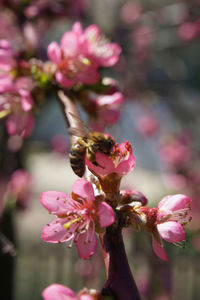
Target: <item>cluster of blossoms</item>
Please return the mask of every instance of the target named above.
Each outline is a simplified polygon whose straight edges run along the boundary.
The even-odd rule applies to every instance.
[[[55,77],[57,82],[62,86],[66,88],[69,88],[75,85],[84,84],[88,85],[95,84],[100,78],[99,67],[109,67],[114,65],[118,60],[121,49],[117,44],[111,43],[103,36],[99,27],[95,25],[90,25],[83,31],[81,24],[77,21],[73,26],[72,31],[66,32],[61,39],[60,45],[56,42],[52,42],[48,47],[48,54],[49,58],[55,65]]]
[[[41,200],[44,207],[51,213],[59,217],[43,228],[42,238],[46,241],[54,243],[67,241],[76,242],[77,249],[79,254],[82,258],[88,258],[94,253],[96,246],[96,237],[95,232],[100,232],[99,227],[104,228],[111,225],[114,221],[115,217],[115,210],[119,211],[123,214],[126,221],[124,226],[129,226],[136,230],[142,227],[152,234],[153,240],[153,248],[156,254],[163,260],[169,260],[162,245],[162,239],[172,243],[178,243],[185,240],[185,233],[182,225],[186,224],[190,219],[189,213],[190,207],[190,199],[184,195],[177,195],[167,196],[160,201],[157,208],[146,207],[147,200],[142,193],[132,190],[123,190],[120,192],[120,186],[121,178],[128,173],[135,167],[136,159],[132,152],[132,148],[129,142],[127,141],[119,145],[115,144],[110,156],[100,152],[96,152],[96,163],[91,162],[86,156],[86,164],[88,168],[98,179],[95,184],[101,192],[95,197],[93,187],[91,183],[85,179],[78,179],[73,186],[71,196],[60,192],[50,192],[42,193]]]
[[[9,135],[18,135],[24,138],[28,137],[31,133],[33,128],[34,123],[34,119],[31,111],[33,107],[34,102],[31,93],[34,87],[34,83],[31,77],[27,76],[21,76],[17,78],[13,75],[17,72],[17,60],[16,58],[17,54],[10,44],[7,40],[0,40],[0,118],[7,116],[6,127]]]

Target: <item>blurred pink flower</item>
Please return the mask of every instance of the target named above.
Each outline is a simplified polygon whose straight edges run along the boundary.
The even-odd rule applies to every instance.
[[[94,25],[89,26],[83,31],[81,24],[77,21],[73,26],[71,31],[67,32],[62,36],[60,46],[56,42],[52,42],[48,47],[48,55],[50,60],[56,64],[57,68],[55,76],[58,83],[65,87],[69,88],[78,83],[89,84],[94,84],[99,80],[100,76],[98,69],[101,66],[112,66],[117,62],[121,49],[116,43],[110,43],[104,39],[98,26]]]
[[[4,39],[1,39],[0,42],[0,71],[5,71],[7,72],[14,68],[16,65],[15,56],[16,54],[9,41]]]
[[[141,26],[137,28],[133,31],[132,38],[133,42],[139,47],[144,47],[148,46],[153,43],[154,39],[154,34],[151,28],[146,26]]]
[[[151,136],[158,131],[159,127],[158,121],[157,120],[154,116],[150,115],[145,115],[137,120],[137,127],[139,131],[139,132],[148,137]]]
[[[47,242],[55,243],[62,242],[71,241],[70,246],[75,242],[79,254],[81,258],[86,259],[93,255],[95,251],[97,242],[95,232],[95,224],[98,223],[103,228],[111,225],[114,221],[114,213],[112,208],[105,202],[96,202],[92,184],[88,181],[84,179],[79,179],[73,184],[71,196],[62,192],[50,191],[42,193],[41,200],[42,205],[51,213],[57,216],[55,220],[45,226],[42,233],[42,239]]]
[[[89,50],[92,55],[96,59],[99,66],[109,67],[112,66],[118,61],[120,53],[121,53],[121,49],[119,45],[115,43],[110,43],[108,39],[103,36],[101,30],[97,25],[94,24],[89,26],[85,29],[84,35],[85,33],[86,38],[89,42]]]
[[[122,7],[120,11],[120,18],[124,23],[131,24],[137,21],[141,15],[142,11],[142,7],[140,3],[136,2],[127,1]]]
[[[53,137],[51,140],[51,146],[53,151],[60,154],[66,155],[70,147],[69,142],[66,136],[67,135],[62,134],[58,134],[54,136]]]
[[[177,33],[179,38],[184,41],[189,41],[193,40],[196,36],[196,31],[197,27],[196,27],[195,23],[189,22],[190,21],[186,22],[180,25],[178,29],[178,33]]]
[[[22,137],[23,138],[27,138],[32,132],[34,125],[34,118],[31,112],[25,112],[21,110],[21,111],[15,113],[15,112],[9,115],[7,119],[6,124],[7,131],[9,135],[18,135]]]
[[[125,100],[124,101],[124,96],[119,92],[115,92],[112,94],[108,94],[96,96],[96,94],[92,95],[91,99],[95,104],[97,112],[96,111],[97,117],[97,121],[92,120],[92,124],[93,128],[98,128],[99,125],[101,129],[108,125],[111,125],[116,124],[120,117],[120,109]]]
[[[26,208],[28,199],[30,195],[30,191],[31,183],[32,182],[30,174],[26,171],[21,169],[17,169],[12,175],[10,180],[8,184],[7,190],[8,194],[14,196],[16,199],[21,208]]]
[[[96,152],[96,159],[97,165],[96,165],[91,162],[90,162],[88,158],[86,158],[86,163],[91,172],[92,172],[99,177],[105,177],[109,175],[114,173],[121,177],[127,174],[134,168],[136,163],[136,159],[134,155],[132,153],[132,148],[129,142],[125,141],[119,146],[116,144],[114,147],[113,152],[111,156],[108,156],[100,152]]]
[[[161,239],[163,239],[171,243],[176,243],[185,240],[185,233],[182,225],[184,225],[192,219],[189,214],[190,208],[190,198],[184,195],[180,194],[170,195],[163,198],[158,204],[158,208],[142,207],[138,208],[137,212],[144,214],[146,217],[146,222],[144,226],[147,230],[151,232],[153,236],[153,247],[154,251],[158,257],[164,260],[168,261],[168,257],[163,247]]]
[[[185,163],[186,162],[190,159],[191,155],[191,151],[188,145],[178,140],[174,140],[170,142],[170,143],[163,146],[160,153],[163,160],[170,164],[174,166]]]
[[[53,284],[44,289],[43,293],[42,291],[42,296],[44,300],[93,300],[94,298],[88,294],[87,290],[84,290],[80,291],[78,295],[77,295],[69,288],[63,285],[59,284]]]

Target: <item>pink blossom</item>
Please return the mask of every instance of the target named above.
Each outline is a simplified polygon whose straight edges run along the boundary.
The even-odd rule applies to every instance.
[[[123,22],[129,24],[136,22],[139,18],[141,14],[142,10],[142,7],[140,3],[136,2],[135,2],[127,1],[129,2],[125,2],[125,3],[122,7],[120,11],[120,17]]]
[[[15,86],[16,86],[16,90],[18,93],[20,97],[22,109],[25,111],[28,111],[32,109],[33,105],[34,104],[33,99],[31,95],[31,91],[33,90],[34,86],[34,84],[31,78],[29,77],[21,77],[17,79]]]
[[[97,120],[96,123],[103,128],[108,125],[112,125],[116,123],[119,120],[120,116],[120,109],[122,105],[124,102],[124,96],[119,92],[115,92],[112,94],[107,94],[96,96],[96,94],[91,96],[91,99],[95,104],[97,112],[96,111],[97,116]],[[93,127],[95,123],[93,120]],[[99,128],[96,126],[95,124],[95,128]]]
[[[107,67],[112,66],[118,61],[120,53],[121,53],[121,49],[119,45],[115,43],[110,43],[109,40],[104,37],[100,29],[97,25],[94,24],[89,26],[85,29],[85,35],[89,42],[90,51],[91,51],[93,56],[98,60],[98,64],[101,66]]]
[[[119,147],[118,145],[114,146],[113,152],[111,156],[108,156],[100,152],[96,152],[96,159],[97,165],[95,165],[86,158],[86,163],[91,172],[95,173],[97,176],[101,177],[105,177],[109,175],[114,173],[121,177],[127,174],[134,168],[136,163],[136,159],[134,155],[132,153],[132,148],[129,142],[125,140]]]
[[[181,242],[185,240],[185,233],[182,225],[186,225],[185,224],[192,219],[189,215],[191,198],[181,194],[177,194],[175,195],[170,195],[163,198],[159,203],[157,208],[143,207],[138,208],[137,212],[144,214],[146,217],[146,222],[144,226],[152,233],[153,237],[153,247],[154,251],[158,257],[162,259],[167,261],[168,257],[163,247],[161,239],[163,239],[170,243],[174,243]]]
[[[57,67],[55,76],[58,83],[65,87],[69,88],[78,83],[89,84],[94,84],[99,80],[100,76],[98,70],[99,66],[113,66],[117,61],[121,50],[117,44],[109,43],[103,39],[100,29],[95,25],[88,26],[84,32],[81,25],[78,21],[77,21],[73,26],[71,31],[65,33],[61,39],[60,45],[53,41],[48,47],[48,54],[49,58]]]
[[[95,251],[97,242],[95,232],[95,224],[98,223],[103,228],[111,225],[114,221],[114,213],[111,207],[106,202],[96,202],[92,184],[84,179],[79,179],[73,184],[71,196],[65,193],[56,191],[50,191],[42,193],[41,200],[42,205],[51,213],[58,217],[43,229],[42,238],[44,241],[54,243],[70,241],[70,248],[73,242],[75,242],[80,257],[86,259],[93,255]]]
[[[1,40],[0,41],[0,70],[3,71],[7,72],[14,68],[16,64],[15,57],[14,59],[15,53],[15,52],[10,43],[8,40],[3,39]]]
[[[158,130],[159,126],[157,119],[154,116],[150,115],[145,115],[137,120],[137,127],[139,131],[139,132],[148,137],[153,135]]]
[[[13,80],[13,76],[8,73],[3,73],[1,74],[0,75],[0,93],[12,92],[16,89],[15,88]]]
[[[186,41],[190,41],[194,39],[196,35],[197,31],[196,24],[191,22],[186,22],[182,24],[181,24],[179,28],[178,29],[178,36],[181,40]]]
[[[163,146],[161,150],[161,155],[164,161],[173,165],[173,166],[177,166],[186,162],[190,159],[191,155],[191,151],[188,145],[178,140],[173,140],[172,142]]]
[[[7,131],[9,135],[19,135],[23,138],[27,138],[32,132],[34,125],[34,118],[32,114],[33,113],[20,111],[15,113],[13,113],[9,115],[6,121],[6,125]]]
[[[29,198],[30,191],[31,179],[30,175],[27,171],[19,169],[13,173],[8,185],[8,187],[7,189],[9,194],[13,196],[17,199],[19,204],[24,208],[26,207],[28,196]]]
[[[59,284],[53,284],[44,289],[43,293],[42,291],[42,296],[44,300],[93,300],[94,298],[90,296],[86,289],[81,291],[80,291],[78,295],[77,295],[69,288],[63,285]]]
[[[132,38],[133,42],[139,47],[144,47],[148,46],[153,43],[154,39],[154,34],[151,28],[146,26],[141,26],[137,28],[133,31]]]

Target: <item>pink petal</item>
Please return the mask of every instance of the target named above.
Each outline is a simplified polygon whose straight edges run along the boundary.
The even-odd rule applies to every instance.
[[[76,244],[77,250],[79,254],[79,256],[83,259],[89,259],[94,253],[96,249],[97,243],[96,235],[93,228],[89,228],[86,232],[80,235],[79,236],[79,237]],[[90,238],[90,242],[84,242],[88,240],[88,235]]]
[[[106,176],[111,173],[115,172],[115,168],[112,159],[110,158],[106,155],[100,152],[97,152],[95,158],[96,156],[96,162],[97,162],[99,166],[94,165],[93,163],[89,161],[87,157],[86,158],[86,163],[89,169],[99,175],[103,177]]]
[[[115,92],[115,93],[111,95],[107,95],[99,96],[97,99],[97,104],[100,106],[106,105],[110,105],[113,106],[122,104],[124,101],[124,96],[119,92]]]
[[[73,184],[72,191],[73,193],[78,195],[82,198],[87,200],[87,202],[93,202],[95,199],[94,191],[91,183],[85,179],[79,179]]]
[[[22,89],[18,91],[20,92],[19,93],[21,97],[21,101],[22,107],[24,111],[28,111],[32,109],[34,103],[29,91]]]
[[[126,175],[127,174],[132,171],[136,164],[136,157],[132,155],[130,155],[130,157],[128,159],[121,162],[116,169],[116,173],[117,173],[122,176]]]
[[[101,29],[95,24],[91,24],[93,25],[89,25],[85,30],[84,33],[91,43],[95,43],[101,36]]]
[[[54,215],[61,215],[66,214],[66,212],[70,209],[68,208],[73,207],[70,205],[72,201],[71,197],[67,194],[63,192],[55,191],[42,192],[40,200],[43,206]],[[69,201],[69,205],[68,203]]]
[[[178,194],[174,195],[169,195],[165,197],[159,202],[158,207],[159,209],[163,210],[174,211],[185,208],[188,206],[191,201],[191,199],[185,195],[181,194]]]
[[[55,75],[57,82],[58,80],[58,83],[64,87],[67,87],[68,88],[74,85],[74,80],[69,79],[63,75],[59,70],[57,73],[56,71],[56,77]]]
[[[41,238],[46,242],[54,243],[65,242],[69,240],[73,237],[72,233],[70,233],[64,228],[64,224],[68,222],[67,221],[65,218],[57,218],[44,227],[42,233]],[[71,227],[70,230],[72,230]],[[71,231],[69,232],[74,232],[72,231]]]
[[[72,31],[76,32],[80,37],[83,33],[83,31],[82,26],[80,22],[75,22],[72,28]]]
[[[61,60],[61,51],[60,46],[56,43],[58,42],[53,42],[51,43],[50,43],[47,49],[48,56],[50,60],[57,64],[59,64],[59,63]]]
[[[121,48],[118,44],[114,43],[110,43],[103,46],[102,47],[104,54],[102,54],[99,58],[99,59],[101,66],[108,67],[113,66],[118,61],[120,53],[121,53]],[[109,55],[107,53],[113,53]]]
[[[42,291],[42,296],[44,300],[78,300],[78,299],[73,291],[67,287],[63,285],[59,284],[53,284],[44,289],[43,293]]]
[[[104,123],[106,125],[111,125],[117,123],[120,117],[120,112],[118,110],[108,109],[103,109],[99,111],[98,116],[102,123]]]
[[[164,249],[161,245],[157,243],[155,239],[152,240],[153,249],[156,255],[161,259],[165,261],[169,261],[169,259]]]
[[[79,50],[79,40],[76,32],[70,31],[68,32],[66,32],[62,37],[60,45],[61,45],[61,49],[64,51],[65,57],[68,56],[73,56],[77,55],[77,54]]]
[[[114,212],[111,206],[106,203],[107,202],[99,202],[98,209],[98,213],[100,226],[104,228],[105,227],[109,226],[114,222],[115,218]]]
[[[169,221],[157,225],[157,228],[161,237],[168,242],[174,243],[176,242],[183,241],[185,238],[185,233],[183,227],[177,222],[173,221]]]

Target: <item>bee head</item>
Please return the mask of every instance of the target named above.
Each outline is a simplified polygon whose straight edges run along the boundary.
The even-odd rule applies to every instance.
[[[105,154],[109,155],[111,153],[112,149],[115,144],[115,142],[110,136],[106,136],[106,138],[102,140],[101,147],[101,152],[103,152]]]

